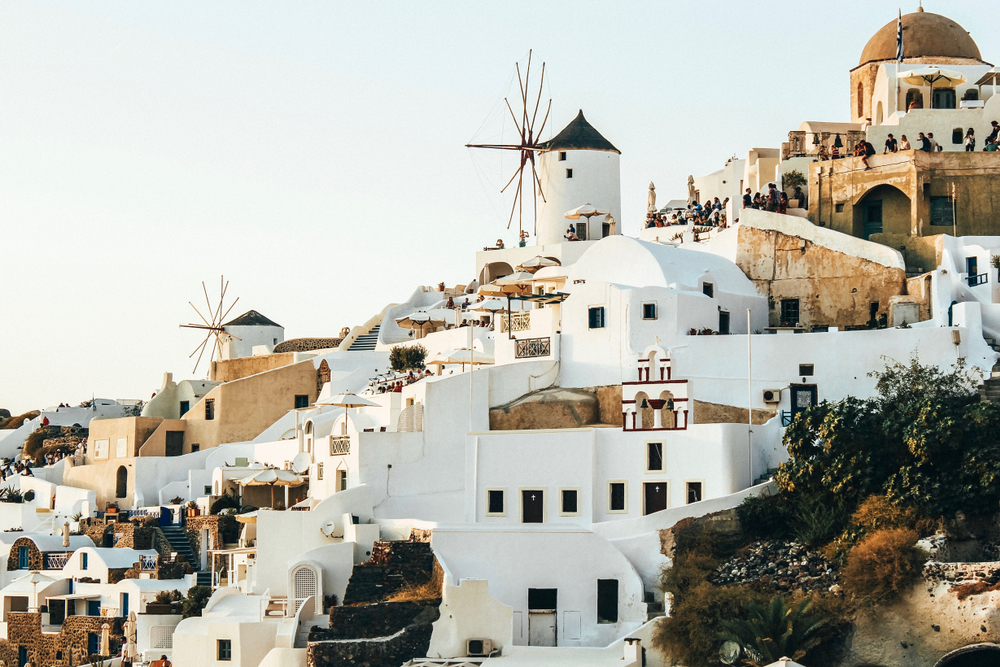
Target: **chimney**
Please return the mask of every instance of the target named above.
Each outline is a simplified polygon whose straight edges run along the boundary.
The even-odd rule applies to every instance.
[[[641,639],[632,637],[624,639],[624,659],[626,667],[640,667],[642,663],[642,654]]]

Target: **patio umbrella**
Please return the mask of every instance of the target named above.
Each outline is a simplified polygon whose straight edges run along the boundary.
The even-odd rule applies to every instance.
[[[300,486],[306,482],[290,471],[274,469],[266,469],[242,479],[237,482],[242,486],[271,486],[271,505],[274,506],[274,486]]]
[[[507,297],[508,301],[508,332],[510,338],[510,298],[513,296],[526,296],[532,294],[532,286],[531,282],[534,278],[532,274],[525,272],[517,272],[498,279],[492,283],[499,287],[499,291]]]
[[[479,350],[464,348],[458,348],[437,354],[427,365],[437,365],[441,366],[446,365],[462,364],[464,369],[464,364],[477,365],[490,365],[495,363],[495,357]]]
[[[578,220],[582,217],[587,219],[589,228],[589,219],[594,216],[599,215],[609,215],[611,211],[599,210],[588,203],[571,210],[565,213],[564,217],[568,219]]]
[[[397,325],[402,328],[415,329],[421,332],[421,338],[425,329],[433,329],[444,324],[444,320],[436,319],[432,318],[429,314],[424,311],[417,311],[404,317],[395,319]]]
[[[110,648],[110,624],[104,623],[101,628],[99,654],[103,657],[109,657],[111,653]]]
[[[536,256],[515,267],[519,271],[523,271],[533,273],[542,268],[553,266],[559,266],[560,262],[551,258],[540,256]]]
[[[504,311],[505,303],[495,298],[490,298],[478,303],[474,307],[470,307],[469,310],[481,311],[493,313]]]
[[[966,82],[966,77],[959,73],[934,66],[918,68],[899,73],[898,80],[903,83],[910,85],[928,85],[930,88],[930,103],[933,107],[933,85],[937,82],[944,82],[944,85],[960,85]]]
[[[345,408],[345,433],[347,426],[346,420],[348,408],[365,407],[377,407],[379,404],[357,395],[351,392],[344,392],[318,402],[315,405],[319,406],[324,405],[336,406]]]
[[[126,644],[124,654],[125,657],[134,658],[138,657],[137,643],[136,639],[137,629],[137,619],[134,611],[130,611],[128,619],[124,624],[124,632],[126,639]]]

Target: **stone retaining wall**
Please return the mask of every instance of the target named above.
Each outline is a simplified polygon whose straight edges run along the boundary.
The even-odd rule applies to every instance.
[[[73,665],[87,664],[88,646],[88,634],[95,634],[99,636],[105,623],[110,624],[110,642],[111,656],[120,653],[123,638],[122,619],[110,617],[72,616],[68,617],[57,634],[42,634],[41,629],[41,617],[39,613],[13,612],[8,615],[7,632],[8,640],[0,640],[0,659],[7,665],[18,665],[18,653],[21,646],[27,649],[28,659],[32,664],[56,667],[69,667]]]
[[[979,581],[995,584],[1000,582],[1000,562],[947,563],[936,561],[928,561],[924,566],[923,575],[928,582],[945,582],[954,585]]]
[[[416,657],[425,657],[429,648],[433,626],[430,622],[408,626],[391,637],[376,639],[336,640],[310,642],[307,651],[307,667],[397,667]]]

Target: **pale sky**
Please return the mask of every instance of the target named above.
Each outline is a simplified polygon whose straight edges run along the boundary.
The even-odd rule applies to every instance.
[[[684,195],[687,174],[708,174],[753,146],[777,147],[804,120],[849,121],[849,75],[869,37],[897,15],[898,2],[561,2],[28,2],[4,0],[0,8],[0,406],[18,412],[92,397],[147,399],[170,370],[177,380],[190,377],[198,335],[177,325],[197,318],[186,302],[202,303],[201,280],[214,287],[224,273],[239,301],[232,316],[254,308],[284,326],[286,337],[336,336],[342,327],[358,325],[420,284],[465,283],[474,278],[474,251],[500,237],[514,244],[497,191],[512,172],[494,156],[471,156],[467,144],[492,114],[518,62],[531,50],[546,64],[554,134],[583,109],[589,121],[620,149],[624,232],[637,234],[651,179],[661,201]],[[995,2],[926,2],[926,10],[947,15],[971,31],[987,61],[1000,62]]]

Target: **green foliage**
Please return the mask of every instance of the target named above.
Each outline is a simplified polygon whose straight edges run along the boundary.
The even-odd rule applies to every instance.
[[[859,543],[848,553],[846,566],[841,570],[841,580],[845,590],[861,603],[876,604],[896,599],[908,588],[920,578],[925,555],[915,546],[918,536],[914,530],[905,528],[894,528],[875,531]]]
[[[749,602],[745,614],[722,621],[723,631],[720,635],[721,641],[734,641],[742,647],[745,663],[755,667],[762,667],[785,657],[800,661],[821,644],[823,638],[820,632],[826,624],[826,619],[810,613],[811,601],[808,597],[791,607],[782,596],[776,596],[766,605],[754,600]]]
[[[189,589],[186,599],[184,599],[182,607],[182,617],[187,618],[195,616],[200,616],[212,593],[211,587],[207,586],[194,586]]]
[[[241,506],[240,498],[235,491],[227,489],[219,498],[214,501],[210,507],[210,514],[215,515],[219,514],[223,509],[230,509],[239,510]]]
[[[0,488],[0,502],[11,503],[20,503],[24,502],[24,496],[20,490],[8,487]]]
[[[411,345],[398,345],[392,348],[389,355],[390,367],[397,372],[405,372],[411,370],[417,370],[425,368],[425,362],[428,352],[426,348],[420,344],[415,344]]]
[[[790,530],[786,517],[781,505],[781,499],[777,496],[749,496],[735,509],[742,529],[751,537],[758,540],[779,539],[788,535]]]
[[[786,190],[793,189],[797,186],[802,186],[806,185],[807,181],[804,175],[799,170],[791,170],[784,173],[782,177],[782,189]]]
[[[994,511],[1000,501],[1000,445],[993,436],[1000,428],[1000,407],[978,401],[976,373],[959,361],[949,373],[932,366],[922,366],[915,355],[906,365],[891,360],[884,371],[876,373],[878,396],[868,400],[848,398],[834,404],[824,402],[800,414],[786,430],[785,440],[791,459],[780,467],[775,480],[787,496],[811,497],[819,504],[853,513],[869,495],[885,495],[891,503],[914,507],[921,516],[949,516],[960,510],[975,514]]]
[[[797,503],[797,515],[792,522],[795,536],[798,541],[810,547],[818,547],[828,542],[840,529],[844,522],[844,513],[834,506],[814,502],[812,503]]]

